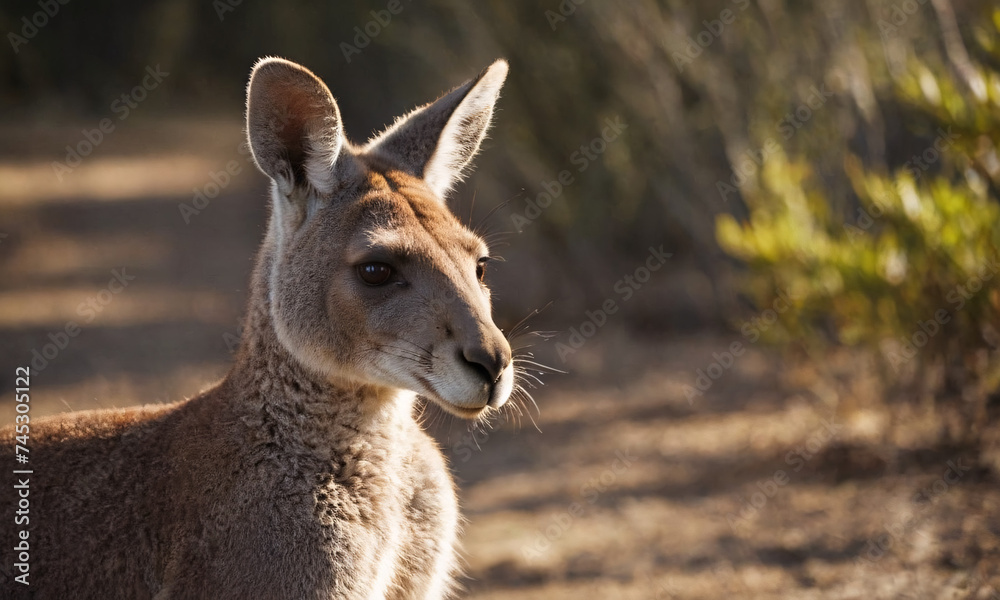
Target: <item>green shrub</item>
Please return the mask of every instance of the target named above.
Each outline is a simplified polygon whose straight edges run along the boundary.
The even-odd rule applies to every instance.
[[[845,160],[843,174],[851,183],[855,194],[841,211],[833,208],[846,203],[830,197],[805,156],[790,158],[779,151],[764,164],[758,188],[742,193],[750,215],[741,223],[728,213],[717,217],[716,238],[724,251],[748,263],[745,291],[760,306],[769,303],[780,289],[792,299],[791,314],[767,332],[774,343],[795,342],[809,348],[833,345],[861,349],[874,356],[889,395],[911,401],[931,396],[937,409],[956,408],[963,425],[957,436],[966,441],[980,437],[986,424],[989,399],[1000,389],[1000,218],[997,189],[1000,182],[1000,73],[979,65],[959,83],[944,65],[930,66],[914,59],[906,73],[896,78],[892,90],[895,101],[912,115],[907,125],[928,143],[914,152],[911,159],[891,170],[863,166],[855,156]],[[1000,9],[994,13],[994,28],[975,31],[982,53],[999,59]]]

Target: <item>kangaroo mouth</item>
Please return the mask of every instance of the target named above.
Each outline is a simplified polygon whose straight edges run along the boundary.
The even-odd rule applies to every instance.
[[[455,416],[465,419],[477,419],[483,415],[494,411],[498,411],[507,401],[506,396],[500,394],[498,389],[494,388],[491,392],[490,396],[486,401],[479,405],[461,405],[445,400],[435,393],[426,393],[422,394],[427,400],[433,402],[447,412]]]
[[[480,406],[461,406],[447,401],[443,399],[438,395],[432,392],[421,392],[420,395],[425,401],[430,402],[438,406],[447,413],[460,418],[470,420],[476,419],[489,411],[492,407],[486,402]]]
[[[494,410],[498,410],[506,403],[510,396],[512,376],[505,372],[503,376],[491,385],[484,385],[475,396],[474,400],[470,398],[471,402],[467,404],[450,401],[443,396],[428,378],[418,374],[415,377],[423,389],[418,391],[421,396],[437,405],[443,410],[455,416],[465,419],[476,419]]]
[[[460,407],[450,403],[438,401],[436,403],[446,411],[458,417],[466,419],[475,419],[490,410],[489,404],[478,408],[472,408]]]
[[[420,395],[426,400],[435,404],[448,413],[464,419],[476,419],[489,410],[491,406],[489,402],[484,403],[480,406],[463,406],[444,400],[431,384],[423,378],[418,378],[425,389]]]

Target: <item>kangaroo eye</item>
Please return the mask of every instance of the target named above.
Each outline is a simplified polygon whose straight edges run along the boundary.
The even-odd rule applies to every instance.
[[[485,257],[478,260],[476,272],[477,279],[481,282],[484,280],[486,269],[486,264],[490,258]]]
[[[388,265],[384,263],[379,263],[375,262],[362,264],[357,267],[359,278],[366,284],[372,286],[377,286],[385,284],[389,279],[393,272],[392,268]]]

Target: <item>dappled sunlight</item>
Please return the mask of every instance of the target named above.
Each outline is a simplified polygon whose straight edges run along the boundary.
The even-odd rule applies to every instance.
[[[0,206],[8,207],[31,206],[53,203],[71,203],[81,200],[111,202],[136,202],[152,196],[190,196],[194,188],[205,185],[212,170],[220,167],[218,161],[210,157],[167,155],[162,156],[127,158],[95,158],[78,167],[76,171],[60,180],[54,174],[50,164],[42,162],[27,164],[0,164]]]
[[[94,270],[102,270],[121,261],[123,255],[128,256],[129,264],[136,268],[150,267],[161,264],[167,259],[170,248],[168,241],[155,233],[139,236],[131,231],[99,236],[27,237],[7,249],[4,269],[14,281],[22,282],[25,278],[52,280]]]
[[[31,414],[43,417],[68,411],[119,408],[136,405],[175,402],[193,396],[223,376],[229,367],[228,361],[184,366],[149,376],[121,373],[97,374],[68,385],[40,385]],[[3,418],[13,419],[12,406],[8,405],[2,411]]]
[[[14,291],[0,292],[0,327],[45,327],[59,330],[72,320],[85,329],[89,324],[99,327],[111,327],[190,320],[229,325],[238,321],[239,315],[238,308],[231,305],[228,296],[215,290],[181,289],[145,285],[142,289],[124,290],[118,295],[101,294],[103,288],[66,287],[56,290],[48,289],[22,292]],[[113,303],[113,310],[104,310]]]
[[[307,435],[329,398],[287,409],[328,382],[347,380],[352,395],[391,371],[391,384],[432,396],[461,376],[486,373],[477,391],[503,381],[504,339],[486,355],[471,350],[468,323],[447,323],[463,302],[453,294],[433,316],[449,343],[410,339],[426,323],[422,307],[465,269],[439,266],[431,239],[450,255],[448,228],[428,227],[439,206],[403,200],[413,192],[450,190],[440,195],[457,220],[482,237],[489,249],[468,265],[471,298],[484,291],[475,326],[488,324],[489,312],[512,347],[519,389],[504,403],[491,393],[481,421],[460,420],[427,398],[417,398],[417,423],[435,440],[451,473],[463,519],[458,597],[471,600],[894,600],[899,598],[996,598],[1000,592],[1000,8],[988,0],[867,0],[865,3],[802,3],[783,0],[64,4],[66,0],[15,0],[2,10],[13,51],[0,61],[0,424],[89,410],[184,401],[225,377],[236,356],[248,359],[239,374],[271,415],[232,421],[295,451],[301,441],[309,449],[274,462],[300,469],[260,497],[279,502],[301,484],[306,514],[373,472],[395,486],[423,464],[415,454],[387,469],[370,460],[348,468],[347,456],[385,441],[351,422]],[[416,116],[355,162],[344,160],[394,120],[440,92],[483,72],[470,89]],[[359,536],[376,538],[379,581],[391,590],[395,554],[415,562],[410,549],[379,522]],[[431,523],[438,507],[429,484],[398,504],[411,524]],[[225,516],[197,506],[198,495],[233,494],[211,479],[194,493],[190,512],[206,532]],[[384,403],[409,394],[371,392],[376,410],[355,412],[406,419],[406,406]],[[392,341],[393,349],[365,348],[363,360],[341,347],[373,331]],[[266,336],[243,331],[256,257],[276,258],[263,264],[250,305]],[[246,77],[264,55],[300,62],[317,76],[277,60],[255,71],[257,95],[250,101]],[[359,432],[349,451],[333,450],[330,431]],[[380,233],[346,231],[344,219],[379,220]],[[228,424],[210,420],[189,439],[231,440],[214,432]],[[275,563],[303,564],[299,538]],[[267,472],[266,463],[223,465],[234,473]],[[30,405],[14,372],[30,368]],[[421,295],[405,308],[381,311],[407,293]],[[357,273],[374,266],[386,279],[358,282]],[[420,221],[431,237],[394,229]],[[302,469],[327,470],[320,489]],[[383,174],[353,180],[359,164]],[[455,373],[436,373],[435,364],[456,361]],[[330,357],[353,356],[342,373]]]
[[[236,119],[216,120],[188,118],[139,122],[101,136],[98,145],[90,144],[86,132],[96,141],[95,124],[84,121],[56,126],[33,123],[17,124],[8,122],[0,124],[0,133],[13,148],[18,144],[25,148],[24,152],[0,154],[0,207],[15,208],[77,202],[139,202],[152,197],[173,196],[190,199],[196,189],[201,189],[212,182],[211,173],[224,170],[230,161],[237,161],[245,176],[233,178],[232,189],[244,189],[261,181],[243,144],[242,123]],[[80,146],[86,152],[71,154],[74,144]]]

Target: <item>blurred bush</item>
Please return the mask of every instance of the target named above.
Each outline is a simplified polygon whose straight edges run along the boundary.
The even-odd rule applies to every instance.
[[[481,212],[509,200],[511,204],[489,221],[489,231],[521,232],[504,252],[520,253],[517,294],[506,299],[520,315],[556,299],[550,318],[570,322],[612,295],[615,281],[636,268],[650,246],[663,244],[675,257],[621,314],[648,331],[718,326],[745,308],[731,281],[745,267],[721,250],[716,237],[716,217],[726,249],[757,268],[773,264],[778,282],[817,288],[802,309],[811,324],[821,312],[835,339],[848,343],[893,336],[921,318],[976,262],[959,247],[967,235],[985,245],[984,219],[996,205],[995,111],[991,113],[996,62],[989,0],[853,0],[813,3],[788,0],[546,0],[540,3],[526,0],[403,0],[388,20],[389,1],[252,3],[235,0],[153,0],[142,3],[95,0],[67,3],[17,52],[0,53],[0,117],[28,122],[98,115],[151,64],[159,64],[173,75],[143,106],[144,115],[212,113],[235,116],[242,107],[246,74],[257,57],[276,54],[303,63],[327,81],[341,105],[347,132],[360,142],[393,116],[461,81],[501,55],[513,64],[487,152],[478,160],[480,171],[459,197],[476,197]],[[934,145],[938,127],[952,126],[957,137],[938,160],[906,186],[907,162]],[[11,0],[0,6],[0,31],[17,32],[39,9],[38,0]],[[929,231],[938,222],[906,212],[914,201],[950,225],[937,241]],[[858,208],[872,212],[876,199],[889,205],[867,230],[858,223]],[[961,319],[981,322],[988,293],[973,298]],[[610,122],[624,124],[612,141],[598,142]],[[977,65],[981,91],[967,91],[972,63]],[[838,219],[857,225],[864,235],[848,238]],[[526,224],[517,217],[536,214],[531,203],[548,205]],[[880,315],[855,323],[852,310]],[[977,180],[961,157],[974,159]],[[555,186],[564,170],[573,181]],[[947,217],[968,210],[960,224]]]
[[[842,172],[853,188],[847,202],[837,201],[812,166],[811,158],[799,152],[778,150],[764,166],[759,189],[743,193],[749,215],[741,221],[727,214],[717,218],[717,235],[721,247],[750,266],[745,289],[761,305],[771,302],[779,290],[792,300],[790,315],[765,332],[774,341],[797,342],[812,349],[832,343],[856,347],[876,358],[887,396],[914,404],[930,403],[942,422],[942,443],[975,443],[986,433],[1000,390],[1000,169],[997,152],[1000,136],[1000,11],[995,9],[969,28],[976,49],[970,59],[960,38],[945,39],[944,64],[939,57],[908,56],[905,70],[893,76],[885,91],[908,113],[907,126],[930,141],[902,164],[890,169],[867,165],[856,156],[846,156]],[[947,12],[939,17],[947,29]]]

